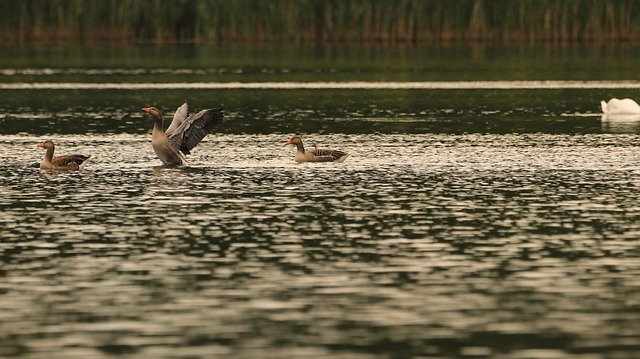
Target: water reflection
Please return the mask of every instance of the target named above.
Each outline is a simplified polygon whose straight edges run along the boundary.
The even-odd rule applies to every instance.
[[[603,131],[610,133],[640,133],[640,115],[611,115],[603,114],[601,117]]]

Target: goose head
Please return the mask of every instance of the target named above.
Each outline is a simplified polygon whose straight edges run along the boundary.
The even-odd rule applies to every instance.
[[[142,108],[142,111],[147,113],[151,115],[153,117],[157,119],[162,119],[162,115],[160,111],[157,108],[153,107],[149,107],[145,108]]]
[[[37,144],[36,147],[46,149],[50,149],[54,147],[54,144],[52,140],[43,140],[43,141]]]
[[[290,145],[294,145],[297,147],[302,146],[302,140],[300,136],[294,136],[290,138],[289,138],[285,144],[283,145],[285,146]]]

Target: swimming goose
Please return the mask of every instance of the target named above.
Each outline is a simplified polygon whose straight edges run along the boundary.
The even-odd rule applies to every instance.
[[[47,150],[43,159],[40,165],[40,169],[53,170],[79,170],[84,161],[85,161],[91,157],[91,155],[87,156],[78,154],[59,156],[53,157],[55,147],[53,141],[49,140],[45,140],[35,146]]]
[[[634,100],[627,98],[620,100],[616,98],[613,98],[607,102],[601,100],[601,107],[604,114],[609,115],[621,115],[636,114],[640,114],[640,107]]]
[[[343,162],[349,155],[349,154],[339,150],[321,149],[316,148],[311,150],[305,150],[300,136],[292,136],[283,146],[291,145],[295,145],[297,149],[295,157],[295,161],[299,163],[306,162]]]
[[[208,134],[212,133],[223,120],[223,112],[221,108],[207,109],[188,115],[188,105],[185,103],[177,109],[169,126],[166,131],[163,131],[163,119],[162,115],[158,109],[154,107],[142,108],[142,111],[147,113],[155,119],[155,122],[152,133],[152,146],[158,158],[162,161],[164,165],[181,165],[186,163],[186,158],[183,156],[191,153],[189,152]]]

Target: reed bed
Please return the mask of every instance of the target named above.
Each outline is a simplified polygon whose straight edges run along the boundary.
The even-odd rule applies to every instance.
[[[178,42],[254,41],[259,42],[282,41],[305,42],[414,42],[425,43],[448,42],[584,42],[629,41],[640,40],[640,0],[327,0],[73,0],[0,0],[0,36],[6,42],[57,41]]]

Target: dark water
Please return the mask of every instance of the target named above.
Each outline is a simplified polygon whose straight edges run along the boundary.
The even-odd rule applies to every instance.
[[[0,90],[0,356],[38,357],[381,357],[634,358],[640,355],[640,120],[601,118],[598,101],[615,96],[639,99],[640,90],[632,88],[569,89],[561,87],[551,89],[349,90],[90,90]],[[325,74],[340,74],[339,80],[377,81],[564,80],[633,81],[634,47],[550,49],[396,48],[387,56],[382,48],[300,50],[300,61],[265,48],[188,51],[181,47],[8,49],[0,82],[147,82],[153,71],[164,73],[168,82],[218,81],[212,69],[229,67],[235,60],[242,72],[221,74],[220,81],[327,81]],[[141,106],[156,105],[168,116],[186,98],[194,109],[222,104],[228,113],[223,126],[193,151],[185,168],[162,168],[150,145],[151,120],[138,113]],[[82,172],[49,174],[36,168],[43,154],[34,145],[43,138],[54,138],[59,154],[75,152],[93,155]],[[341,164],[294,164],[292,150],[281,146],[290,134],[303,133],[306,144],[345,150],[352,155]],[[601,62],[617,65],[604,73],[593,70]],[[121,70],[143,68],[141,75]],[[167,56],[145,64],[160,52]],[[121,72],[113,79],[103,72]]]

